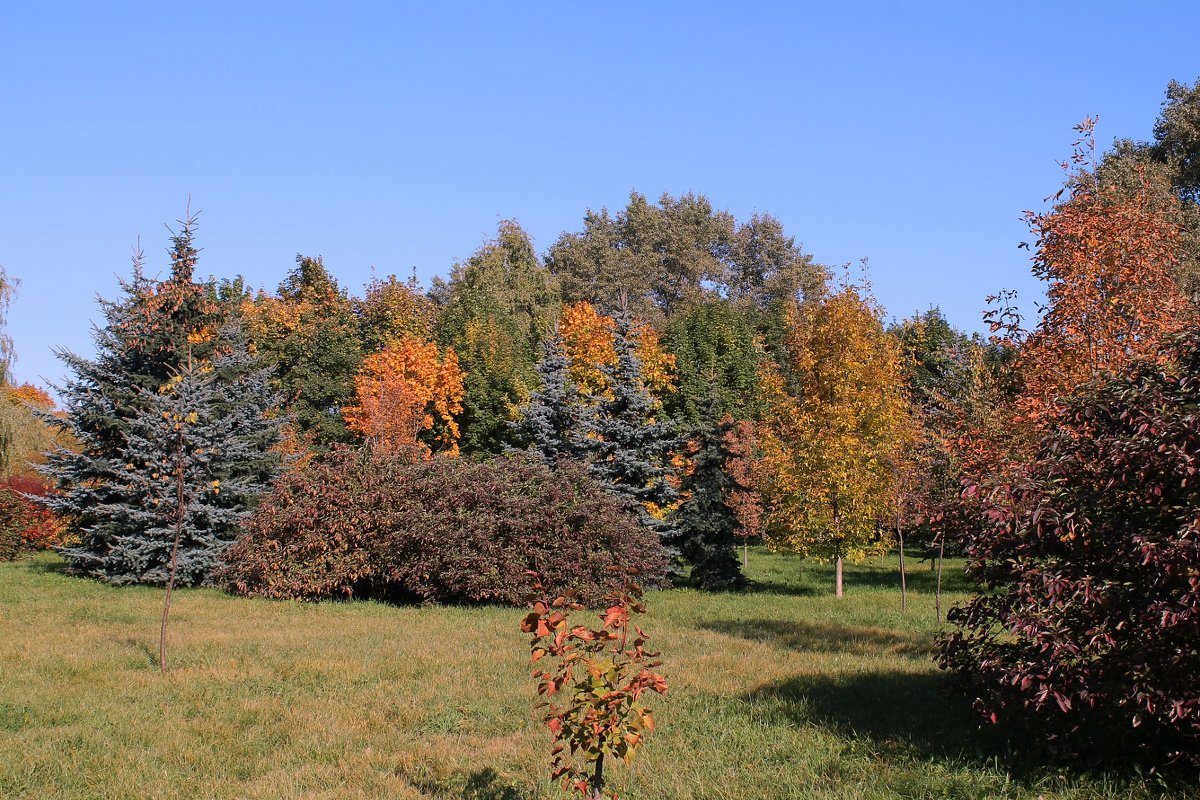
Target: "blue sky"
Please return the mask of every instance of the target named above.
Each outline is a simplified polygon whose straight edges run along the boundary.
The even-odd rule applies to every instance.
[[[897,317],[937,303],[960,328],[977,329],[984,296],[1001,287],[1019,288],[1030,305],[1038,292],[1029,274],[1022,215],[1058,187],[1074,124],[1088,114],[1100,116],[1098,139],[1148,138],[1168,80],[1195,81],[1200,71],[1194,48],[1200,4],[1060,3],[547,3],[293,4],[9,3],[0,23],[0,263],[22,282],[7,323],[18,353],[15,377],[41,384],[64,375],[52,347],[90,353],[96,296],[113,297],[139,235],[152,273],[165,270],[166,224],[182,217],[189,194],[200,215],[201,274],[245,275],[252,285],[274,289],[299,253],[319,254],[345,287],[358,292],[372,272],[431,277],[472,252],[504,217],[519,219],[543,250],[564,230],[577,230],[586,208],[620,208],[633,188],[649,195],[698,191],[739,218],[769,210],[820,262],[837,265],[868,257],[878,299]]]

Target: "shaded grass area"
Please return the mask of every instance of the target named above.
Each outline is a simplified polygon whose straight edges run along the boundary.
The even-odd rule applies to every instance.
[[[372,603],[305,604],[234,598],[214,590],[181,590],[173,607],[170,675],[156,673],[156,635],[162,592],[149,587],[117,588],[62,575],[53,556],[0,567],[0,796],[19,798],[478,798],[530,800],[563,796],[545,777],[549,735],[537,721],[518,609],[398,608]],[[977,727],[962,702],[949,699],[928,653],[937,628],[927,567],[911,569],[909,613],[900,612],[894,559],[848,567],[846,598],[832,598],[832,568],[751,549],[749,571],[757,590],[711,595],[685,589],[650,594],[646,626],[664,655],[671,693],[653,701],[660,727],[629,770],[613,770],[623,798],[1138,798],[1164,794],[1132,774],[1107,774],[1027,764],[1020,745]],[[961,600],[960,564],[949,564],[945,585]],[[1193,796],[1194,785],[1168,788],[1165,795]]]

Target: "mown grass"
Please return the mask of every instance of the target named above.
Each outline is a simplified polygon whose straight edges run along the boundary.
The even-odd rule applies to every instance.
[[[16,798],[478,798],[525,800],[563,796],[545,777],[549,735],[536,719],[525,643],[516,609],[398,608],[372,603],[303,604],[234,598],[212,589],[179,591],[172,616],[170,674],[157,674],[156,650],[161,591],[149,588],[115,588],[62,575],[52,555],[0,567],[0,796]],[[1043,767],[1024,758],[1021,745],[979,730],[961,704],[949,699],[929,655],[935,631],[931,574],[924,565],[911,567],[909,612],[901,614],[894,560],[849,567],[845,599],[833,598],[829,568],[752,549],[749,568],[758,591],[710,595],[682,589],[653,593],[646,625],[664,656],[672,692],[654,703],[660,727],[629,770],[613,770],[623,797],[662,800],[689,798],[1121,798],[1192,794],[1196,787],[1152,788],[1133,774]],[[953,565],[946,573],[950,601],[961,599],[966,588]]]

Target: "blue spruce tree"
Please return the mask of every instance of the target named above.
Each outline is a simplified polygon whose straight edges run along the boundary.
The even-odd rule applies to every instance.
[[[513,424],[517,440],[548,466],[552,467],[561,459],[583,460],[587,453],[583,424],[583,407],[576,387],[569,374],[570,362],[563,348],[561,339],[556,332],[542,344],[542,356],[536,366],[540,386],[531,394],[530,402],[523,408],[521,420]]]
[[[80,542],[62,551],[70,571],[120,584],[167,582],[177,503],[166,496],[164,487],[178,471],[179,441],[168,427],[169,417],[187,405],[183,472],[188,506],[178,560],[182,583],[208,582],[219,553],[237,536],[241,521],[279,468],[279,457],[272,449],[279,436],[279,422],[269,418],[277,404],[266,374],[248,352],[245,338],[236,324],[220,326],[207,287],[191,280],[195,257],[191,219],[172,241],[172,275],[163,283],[146,279],[137,260],[132,281],[121,283],[126,296],[116,302],[102,302],[105,325],[95,330],[96,356],[90,360],[71,353],[59,354],[73,374],[60,390],[66,414],[55,422],[78,443],[78,450],[61,448],[48,454],[43,473],[53,479],[60,492],[45,502],[68,519]]]
[[[597,404],[589,427],[592,435],[583,439],[589,455],[589,471],[614,494],[627,499],[645,526],[657,532],[668,547],[673,539],[673,526],[668,520],[650,512],[652,507],[666,511],[677,498],[677,493],[669,478],[671,452],[680,444],[673,422],[666,418],[660,405],[647,390],[641,376],[641,363],[635,352],[636,345],[630,317],[623,311],[616,319],[614,342],[617,359],[615,366],[604,368],[611,387],[611,396],[602,397]]]

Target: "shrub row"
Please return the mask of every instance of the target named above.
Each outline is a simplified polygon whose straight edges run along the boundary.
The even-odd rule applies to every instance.
[[[465,459],[441,458],[414,463],[402,456],[346,450],[326,461],[285,476],[252,517],[245,535],[226,552],[221,579],[238,593],[277,598],[363,597],[405,602],[483,603],[522,604],[533,587],[525,572],[537,570],[551,593],[574,592],[583,603],[595,603],[619,584],[612,568],[637,568],[647,586],[664,582],[670,559],[654,534],[640,526],[633,515],[587,476],[581,467],[564,463],[552,470],[525,457],[505,458],[493,463],[478,463]]]

